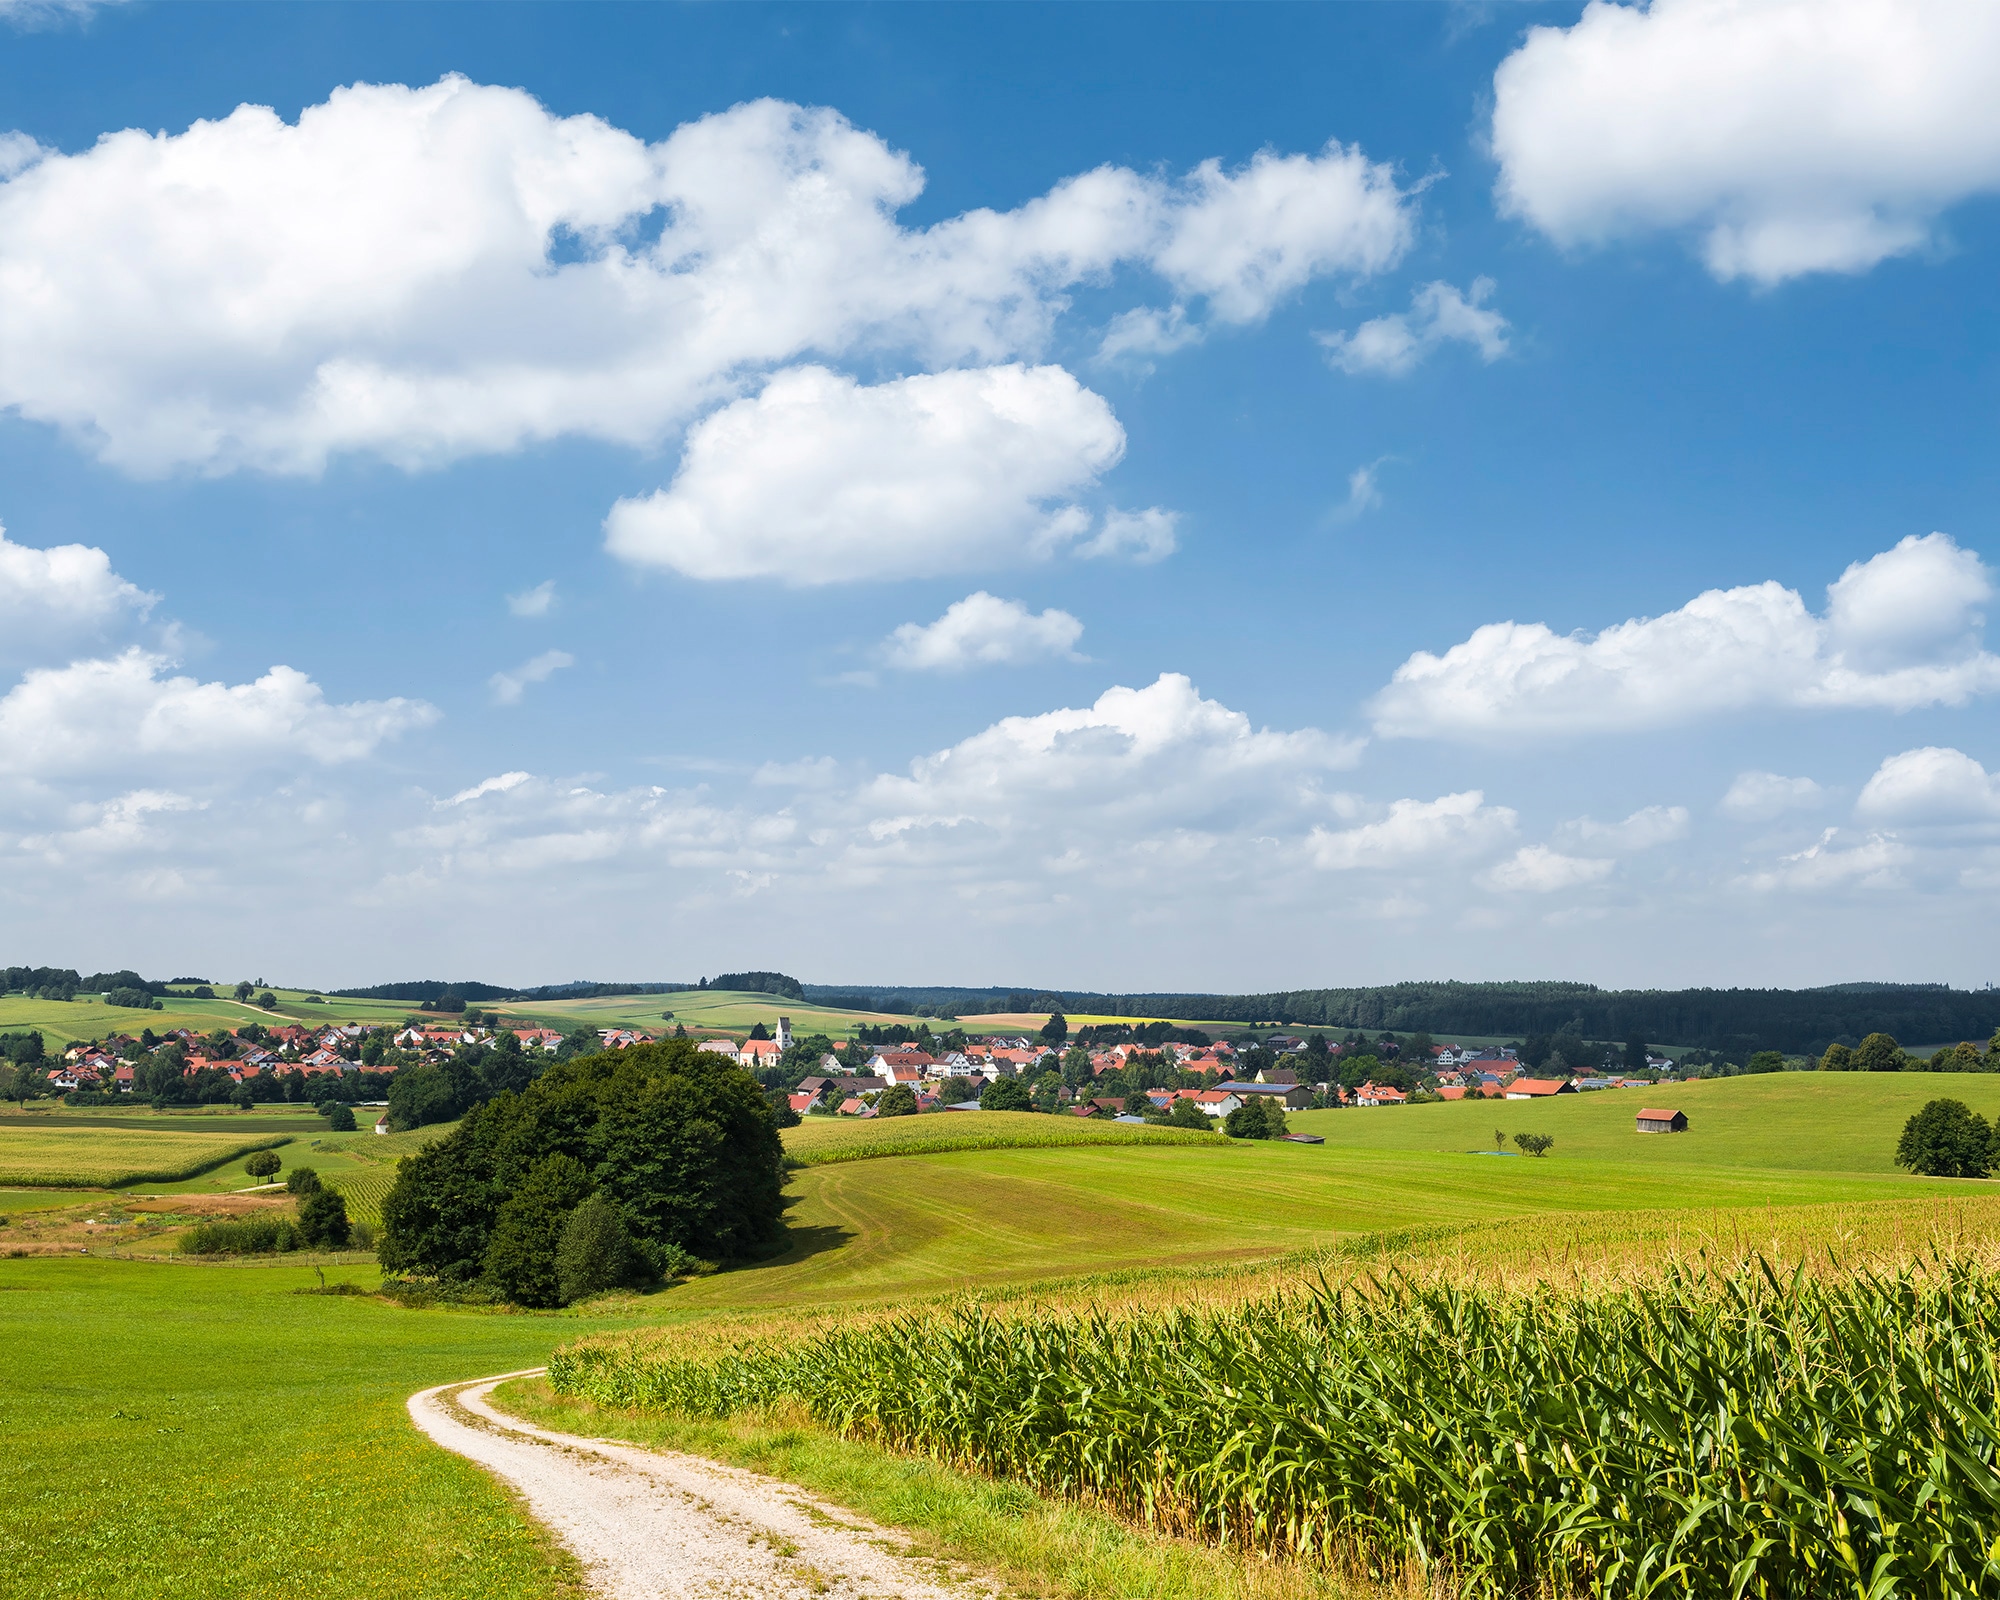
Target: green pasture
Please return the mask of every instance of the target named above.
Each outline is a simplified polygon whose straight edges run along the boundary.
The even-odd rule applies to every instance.
[[[501,1007],[511,1022],[567,1029],[577,1026],[620,1027],[669,1033],[676,1024],[684,1025],[691,1034],[705,1032],[745,1034],[759,1021],[774,1035],[779,1016],[790,1017],[795,1037],[820,1032],[839,1040],[851,1037],[858,1025],[916,1020],[900,1015],[832,1009],[755,992],[689,990],[666,994],[605,996],[556,1001],[540,1001]],[[671,1010],[671,1022],[663,1017]]]
[[[558,1341],[607,1323],[576,1318],[400,1308],[371,1299],[295,1294],[318,1281],[308,1266],[205,1266],[67,1258],[0,1259],[0,1344],[12,1353],[0,1395],[0,1598],[54,1600],[58,1597],[289,1600],[308,1594],[352,1600],[538,1600],[574,1592],[571,1569],[490,1477],[427,1442],[408,1423],[403,1403],[411,1392],[437,1382],[537,1365]],[[373,1269],[328,1267],[328,1282],[373,1282]]]
[[[326,1121],[306,1106],[264,1106],[244,1111],[228,1105],[156,1111],[142,1103],[103,1108],[63,1106],[58,1100],[30,1101],[23,1109],[10,1104],[0,1108],[0,1129],[80,1128],[189,1133],[224,1133],[238,1138],[281,1133],[312,1133],[326,1130]]]
[[[1959,1099],[1990,1119],[2000,1115],[2000,1075],[1911,1073],[1871,1074],[1796,1072],[1584,1093],[1529,1101],[1486,1100],[1287,1114],[1290,1128],[1325,1136],[1328,1150],[1443,1154],[1492,1148],[1496,1129],[1511,1138],[1517,1132],[1550,1134],[1557,1141],[1547,1163],[1583,1158],[1621,1163],[1637,1178],[1722,1167],[1787,1172],[1890,1174],[1903,1123],[1927,1101],[1941,1096]],[[1638,1134],[1634,1126],[1639,1108],[1681,1109],[1691,1121],[1687,1132],[1668,1135]],[[1528,1164],[1525,1157],[1488,1158],[1488,1165]]]
[[[189,1027],[205,1033],[218,1028],[233,1029],[253,1020],[268,1025],[298,1021],[309,1026],[360,1021],[373,1025],[399,1025],[418,1010],[410,1003],[325,998],[322,1004],[307,1000],[308,991],[274,990],[278,1003],[272,1011],[224,997],[204,1000],[181,994],[166,995],[159,1011],[110,1006],[95,998],[70,1001],[40,1000],[21,995],[0,996],[0,1032],[39,1030],[51,1055],[75,1043],[123,1033],[135,1036],[148,1027],[158,1034],[174,1028]]]
[[[866,1120],[812,1116],[782,1133],[787,1155],[804,1166],[874,1158],[985,1149],[1204,1143],[1215,1137],[1204,1132],[1026,1112],[967,1112]]]

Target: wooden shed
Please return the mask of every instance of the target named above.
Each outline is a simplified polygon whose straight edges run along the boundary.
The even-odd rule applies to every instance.
[[[1636,1128],[1639,1133],[1666,1133],[1686,1131],[1688,1124],[1687,1116],[1677,1109],[1642,1109],[1637,1113]]]

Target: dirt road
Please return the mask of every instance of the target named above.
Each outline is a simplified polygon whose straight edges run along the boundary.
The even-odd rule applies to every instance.
[[[423,1390],[407,1402],[412,1419],[432,1440],[484,1467],[521,1494],[530,1509],[583,1563],[594,1592],[613,1600],[653,1600],[722,1596],[783,1600],[974,1600],[988,1591],[954,1579],[936,1563],[912,1557],[906,1537],[819,1502],[796,1487],[698,1458],[557,1433],[509,1417],[491,1407],[486,1396],[507,1374]]]

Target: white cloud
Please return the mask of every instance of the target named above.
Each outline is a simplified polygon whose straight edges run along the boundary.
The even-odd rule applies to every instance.
[[[1383,496],[1379,486],[1379,469],[1392,458],[1383,457],[1355,469],[1348,477],[1348,498],[1329,514],[1329,521],[1338,523],[1355,520],[1369,510],[1378,509],[1383,503]]]
[[[1856,815],[1866,821],[1913,824],[1988,821],[2000,816],[2000,778],[1989,774],[1977,760],[1954,748],[1926,747],[1903,752],[1885,759],[1861,791],[1856,804]]]
[[[905,670],[955,672],[982,665],[1020,665],[1048,659],[1081,660],[1074,648],[1084,625],[1070,613],[1051,608],[1036,615],[1018,601],[1005,601],[981,590],[949,606],[942,616],[930,624],[904,623],[882,645],[885,664]]]
[[[2000,56],[2000,10],[1984,0],[1925,0],[1919,5],[1877,0],[1657,0],[1643,8],[1594,0],[1571,28],[1537,27],[1495,73],[1492,135],[1502,208],[1568,246],[1657,229],[1692,230],[1713,275],[1769,283],[1815,271],[1855,272],[1926,245],[1943,210],[1970,196],[2000,190],[2000,109],[1993,64]]]
[[[537,655],[516,668],[497,672],[487,682],[495,705],[512,706],[520,703],[528,686],[545,682],[557,672],[573,665],[575,657],[564,651],[553,649]]]
[[[1854,888],[1879,890],[1903,887],[1905,869],[1916,857],[1911,847],[1886,834],[1872,834],[1853,846],[1840,846],[1838,829],[1828,828],[1817,843],[1805,850],[1782,857],[1772,867],[1743,876],[1739,883],[1762,894],[1777,891],[1812,892]]]
[[[1106,402],[1060,368],[1012,365],[914,376],[869,387],[818,366],[780,372],[758,396],[735,402],[696,425],[672,485],[645,499],[619,501],[606,521],[607,549],[626,560],[704,579],[767,577],[794,585],[935,574],[1046,556],[1089,531],[1090,514],[1067,498],[1091,486],[1124,452],[1124,434]]]
[[[1370,319],[1351,333],[1339,331],[1316,335],[1332,365],[1350,374],[1377,373],[1390,376],[1404,376],[1440,346],[1451,341],[1471,344],[1488,364],[1507,354],[1507,319],[1485,306],[1495,287],[1492,279],[1481,277],[1464,293],[1440,280],[1422,286],[1413,295],[1411,311]]]
[[[554,580],[546,580],[541,583],[507,597],[507,605],[511,614],[518,618],[535,619],[548,615],[554,605],[556,584]]]
[[[1141,566],[1165,559],[1177,549],[1178,513],[1160,508],[1129,512],[1114,508],[1107,511],[1096,534],[1075,547],[1074,554],[1082,560],[1127,557]]]
[[[1690,815],[1686,807],[1654,805],[1637,810],[1619,822],[1607,823],[1586,817],[1572,820],[1558,829],[1558,836],[1566,842],[1622,853],[1642,851],[1685,838],[1689,832]]]
[[[1185,307],[1177,304],[1164,310],[1150,307],[1135,307],[1112,318],[1096,352],[1096,361],[1109,364],[1132,364],[1150,373],[1154,364],[1147,358],[1164,356],[1202,341],[1205,331],[1201,325],[1187,317]]]
[[[60,427],[119,469],[314,473],[338,453],[366,452],[413,469],[571,434],[654,448],[692,416],[739,393],[763,371],[804,360],[895,352],[927,367],[1001,363],[1042,351],[1075,283],[1148,267],[1222,323],[1252,323],[1315,276],[1383,271],[1408,247],[1411,205],[1388,169],[1336,144],[1313,156],[1263,153],[1233,172],[1209,161],[1180,180],[1100,166],[1007,213],[979,209],[913,230],[895,220],[925,187],[916,163],[834,112],[762,99],[689,123],[652,145],[591,115],[555,117],[525,92],[449,77],[426,87],[354,84],[287,121],[253,105],[173,135],[125,129],[73,154],[19,149],[20,169],[0,184],[0,405]]]
[[[191,797],[166,790],[138,789],[99,804],[83,803],[73,808],[70,827],[57,832],[23,837],[19,846],[58,864],[79,857],[102,857],[158,847],[163,841],[147,820],[152,816],[205,809]]]
[[[439,804],[455,806],[479,799],[489,794],[503,793],[531,780],[531,773],[517,770],[485,779],[479,783],[456,793]]]
[[[1386,736],[1485,739],[1609,732],[1657,726],[1758,707],[1911,709],[1961,703],[2000,688],[2000,659],[1982,649],[1980,606],[1992,589],[1983,563],[1943,534],[1904,538],[1894,549],[1852,566],[1830,588],[1826,615],[1811,615],[1798,593],[1775,582],[1705,593],[1665,617],[1632,619],[1592,635],[1559,636],[1543,624],[1489,623],[1441,656],[1418,651],[1371,704],[1377,731]]]
[[[1483,791],[1471,790],[1425,802],[1407,798],[1392,802],[1382,819],[1342,830],[1314,827],[1307,841],[1308,856],[1321,868],[1332,870],[1420,868],[1487,852],[1505,842],[1515,831],[1518,816],[1511,808],[1485,805]]]
[[[1525,846],[1479,876],[1483,886],[1505,893],[1551,893],[1601,880],[1610,874],[1615,864],[1611,859],[1583,858],[1561,854],[1544,845]]]
[[[1825,799],[1824,789],[1808,777],[1788,777],[1768,772],[1752,770],[1738,774],[1721,800],[1719,808],[1731,816],[1754,821],[1771,820],[1789,811],[1815,808]]]
[[[276,666],[254,682],[234,686],[163,675],[173,664],[154,654],[133,648],[112,659],[78,661],[64,668],[31,670],[0,702],[0,775],[36,777],[125,769],[141,758],[149,769],[196,767],[221,759],[263,766],[308,759],[325,765],[358,760],[372,753],[383,741],[436,720],[436,710],[423,702],[398,698],[341,705],[328,703],[318,684],[289,666]]]
[[[113,572],[108,555],[99,548],[76,544],[39,549],[12,543],[0,528],[0,658],[25,661],[102,636],[118,624],[148,614],[159,598],[140,589]]]

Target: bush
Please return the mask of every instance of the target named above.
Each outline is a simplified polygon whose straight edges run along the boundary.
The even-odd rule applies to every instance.
[[[311,1248],[335,1249],[348,1245],[351,1234],[351,1227],[344,1200],[338,1192],[324,1187],[314,1187],[301,1201],[298,1208],[297,1228],[302,1241]]]
[[[352,1109],[342,1102],[329,1102],[323,1112],[329,1123],[330,1131],[339,1132],[356,1132],[357,1124]]]
[[[770,1107],[754,1077],[684,1038],[576,1057],[551,1067],[519,1093],[507,1092],[470,1111],[454,1131],[401,1163],[395,1185],[383,1202],[382,1262],[387,1271],[466,1284],[482,1280],[522,1304],[557,1304],[562,1293],[556,1256],[570,1215],[596,1189],[616,1203],[641,1259],[656,1270],[673,1249],[704,1260],[727,1261],[765,1253],[782,1238],[783,1153]]]
[[[918,1108],[915,1092],[907,1085],[894,1085],[883,1093],[876,1102],[875,1110],[878,1117],[895,1117],[917,1114]]]
[[[148,990],[137,988],[121,987],[110,990],[105,996],[106,1003],[112,1006],[135,1009],[153,1009],[154,998]]]
[[[286,1185],[287,1192],[294,1195],[307,1195],[317,1191],[322,1187],[321,1181],[315,1169],[309,1166],[300,1166],[293,1169],[287,1176]]]
[[[1258,1096],[1243,1103],[1223,1119],[1223,1130],[1229,1137],[1243,1139],[1273,1139],[1283,1137],[1287,1130],[1284,1108],[1277,1096]]]
[[[1897,1165],[1928,1177],[1986,1178],[1992,1170],[1994,1133],[1987,1120],[1956,1099],[1940,1097],[1929,1102],[1906,1122],[1895,1156]]]
[[[1181,1096],[1172,1102],[1167,1118],[1168,1123],[1173,1126],[1212,1132],[1217,1125],[1216,1120],[1203,1111],[1193,1100]]]
[[[180,1254],[209,1255],[291,1252],[301,1247],[300,1229],[290,1220],[280,1217],[256,1217],[197,1225],[190,1228],[181,1237],[178,1247]]]
[[[266,1180],[272,1177],[281,1169],[282,1161],[280,1157],[275,1151],[266,1150],[254,1153],[245,1161],[245,1171],[247,1175],[260,1180]]]
[[[643,1267],[624,1219],[616,1204],[600,1191],[588,1197],[571,1212],[563,1228],[556,1254],[558,1295],[561,1303],[567,1304],[606,1290],[629,1286],[639,1278]]]
[[[1552,1136],[1543,1134],[1517,1133],[1514,1137],[1515,1144],[1527,1155],[1538,1158],[1543,1157],[1556,1141]]]

